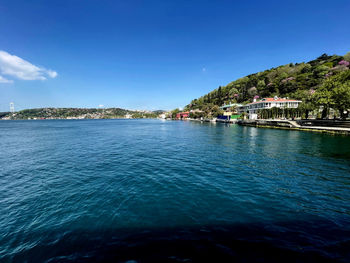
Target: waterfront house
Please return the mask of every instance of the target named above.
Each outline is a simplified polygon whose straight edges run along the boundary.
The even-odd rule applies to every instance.
[[[238,112],[238,108],[244,105],[236,103],[230,103],[222,106],[219,108],[222,109],[224,111],[223,116],[228,116],[228,119],[235,119],[239,117],[241,115]]]
[[[188,111],[186,112],[180,112],[176,114],[176,119],[182,120],[183,119],[187,119],[189,116],[189,112]]]
[[[167,117],[167,113],[162,113],[158,115],[158,118],[162,119],[166,119]]]
[[[258,111],[264,109],[270,109],[275,107],[278,108],[298,108],[298,107],[302,101],[285,98],[281,98],[276,97],[272,98],[264,98],[260,101],[256,101],[256,99],[251,103],[244,105],[238,107],[237,109],[240,114],[244,112],[248,114],[250,120],[251,119],[257,119],[258,117]]]

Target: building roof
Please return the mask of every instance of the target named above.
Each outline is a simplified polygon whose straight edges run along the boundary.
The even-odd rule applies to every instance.
[[[231,103],[231,104],[224,105],[219,107],[219,108],[223,108],[232,107],[234,106],[239,107],[243,105],[241,104],[235,103]]]
[[[250,103],[247,105],[259,103],[272,102],[302,102],[299,100],[290,99],[282,98],[266,98],[262,99],[262,100]]]

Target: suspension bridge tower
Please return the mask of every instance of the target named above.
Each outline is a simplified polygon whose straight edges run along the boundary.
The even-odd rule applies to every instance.
[[[13,113],[15,112],[15,109],[14,102],[10,102],[10,112]]]

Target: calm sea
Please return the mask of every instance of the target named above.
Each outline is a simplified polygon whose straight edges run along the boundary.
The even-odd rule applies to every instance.
[[[44,120],[40,121],[0,121],[0,262],[201,262],[208,260],[214,262],[305,262],[339,261],[345,262],[350,260],[350,137],[301,132],[182,121],[136,120]]]

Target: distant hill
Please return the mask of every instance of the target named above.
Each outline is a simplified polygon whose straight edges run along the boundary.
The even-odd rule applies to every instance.
[[[234,81],[224,86],[220,87],[199,98],[193,100],[185,108],[185,110],[198,109],[203,110],[208,107],[219,106],[227,102],[247,103],[252,101],[254,97],[257,98],[272,97],[276,96],[281,97],[287,97],[304,100],[310,92],[312,93],[318,90],[327,80],[332,78],[339,74],[349,70],[350,52],[343,56],[337,55],[331,55],[324,54],[314,60],[304,63],[292,63],[249,75]],[[341,79],[348,79],[346,76]]]
[[[19,111],[12,114],[10,113],[6,113],[0,114],[0,119],[64,119],[71,118],[84,119],[101,119],[124,118],[126,117],[131,118],[155,118],[163,111],[135,111],[118,108],[108,108],[104,109],[98,108],[39,108],[35,109],[28,109]]]
[[[11,112],[0,112],[0,119],[5,116],[6,116]]]

